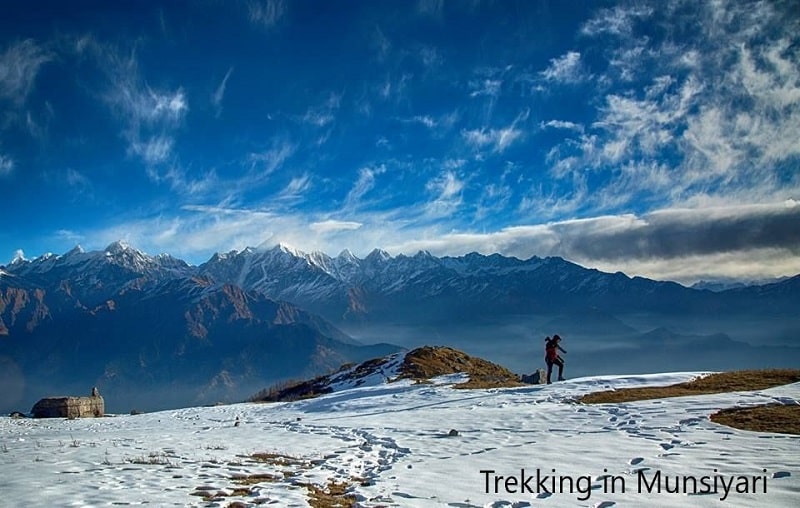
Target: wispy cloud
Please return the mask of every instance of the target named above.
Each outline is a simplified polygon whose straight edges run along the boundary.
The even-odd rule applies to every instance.
[[[326,234],[344,231],[353,231],[362,227],[363,223],[352,221],[343,221],[330,219],[325,221],[314,222],[310,224],[309,228],[316,233],[322,234]]]
[[[335,121],[335,115],[341,105],[342,94],[330,93],[328,97],[322,104],[308,109],[302,118],[302,122],[318,127],[324,127]]]
[[[584,24],[581,29],[581,34],[589,36],[597,36],[603,34],[609,34],[619,36],[624,36],[628,35],[632,32],[634,24],[637,20],[648,17],[652,14],[653,9],[645,5],[632,4],[630,5],[622,5],[607,9],[602,9],[591,19]]]
[[[470,82],[469,86],[471,90],[469,94],[470,97],[481,97],[479,96],[497,97],[501,91],[503,82],[499,79],[491,79],[488,78],[477,81]]]
[[[174,184],[180,170],[175,167],[175,134],[182,125],[189,111],[188,99],[183,87],[161,88],[149,85],[141,73],[135,44],[126,49],[99,41],[91,36],[83,36],[74,43],[74,49],[80,56],[91,55],[106,76],[106,89],[101,95],[109,110],[122,123],[121,134],[128,144],[127,153],[139,159],[144,165],[148,174],[154,182],[170,181]]]
[[[261,178],[268,176],[277,170],[295,153],[297,146],[286,139],[276,139],[271,142],[271,147],[261,152],[251,153],[248,158],[251,165],[251,170]]]
[[[800,178],[789,176],[784,168],[800,155],[800,69],[797,65],[791,25],[781,21],[780,4],[721,2],[705,4],[691,17],[681,17],[667,5],[605,9],[582,28],[587,37],[613,37],[613,49],[609,52],[606,72],[600,76],[595,120],[549,151],[548,159],[556,187],[586,180],[588,169],[600,186],[587,196],[586,210],[595,213],[657,202],[664,204],[696,203],[702,200],[728,203],[773,202],[796,197],[800,191]],[[652,16],[667,19],[689,35],[678,40],[643,32],[641,22]],[[546,127],[567,127],[547,122]]]
[[[312,179],[310,175],[306,174],[303,174],[292,178],[286,186],[276,197],[277,200],[284,201],[295,201],[303,199],[304,195],[312,186]]]
[[[559,83],[577,83],[587,78],[587,76],[581,61],[581,53],[574,51],[570,51],[560,57],[556,58],[550,60],[550,65],[544,70],[539,73],[544,80]]]
[[[353,210],[357,209],[362,205],[362,201],[365,195],[375,187],[375,181],[377,176],[386,172],[386,165],[380,165],[375,167],[364,167],[360,169],[358,178],[346,196],[342,209],[347,210]]]
[[[454,212],[463,203],[462,191],[465,186],[465,182],[452,170],[447,170],[426,183],[426,190],[432,195],[432,199],[425,206],[426,215],[430,218],[437,218],[445,216]]]
[[[585,129],[583,125],[569,121],[557,120],[550,120],[546,122],[540,122],[540,128],[543,129],[549,128],[556,129],[561,129],[573,131],[580,133],[583,133]]]
[[[65,173],[65,179],[67,184],[74,192],[76,191],[80,193],[90,190],[92,186],[91,182],[88,177],[79,171],[72,168],[68,168]]]
[[[162,135],[158,135],[143,141],[136,140],[132,140],[131,144],[129,148],[130,152],[137,156],[149,166],[153,166],[168,161],[171,155],[173,146],[173,141],[170,136]]]
[[[444,0],[418,0],[417,9],[419,13],[425,16],[436,18],[441,18],[443,12],[444,6]]]
[[[286,14],[287,10],[286,3],[282,0],[252,0],[247,3],[249,19],[255,25],[267,28],[273,28]]]
[[[25,102],[33,87],[40,69],[45,64],[54,58],[53,54],[44,48],[31,38],[10,45],[0,56],[0,99],[8,100],[16,106],[20,106]]]
[[[8,156],[4,154],[0,153],[0,176],[5,176],[10,174],[14,170],[15,164],[13,159]]]
[[[216,112],[216,116],[219,117],[222,111],[222,103],[225,93],[228,81],[234,69],[233,67],[230,67],[219,85],[213,94],[211,100],[214,108]]]
[[[522,130],[517,126],[522,122],[526,121],[529,115],[529,110],[519,114],[509,126],[502,128],[482,128],[462,131],[462,135],[466,142],[475,149],[480,150],[486,148],[490,148],[493,152],[502,153],[515,142],[521,140],[524,134]]]

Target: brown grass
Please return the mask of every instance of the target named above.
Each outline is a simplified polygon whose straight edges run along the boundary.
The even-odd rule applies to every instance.
[[[438,347],[424,346],[409,352],[400,368],[398,379],[414,379],[418,381],[422,381],[439,376],[458,373],[465,373],[470,377],[469,381],[454,386],[455,388],[470,389],[521,386],[517,375],[503,367],[483,359],[470,356],[458,350],[448,347]]]
[[[338,482],[331,480],[324,488],[313,484],[306,484],[302,485],[309,491],[309,505],[313,508],[351,508],[356,506],[357,500],[356,496],[347,492],[350,485],[345,482]]]
[[[271,452],[260,452],[247,456],[257,462],[265,463],[277,466],[283,466],[290,465],[306,467],[309,465],[308,461],[299,458],[284,454]]]
[[[800,435],[800,405],[769,404],[747,408],[739,407],[724,409],[711,415],[710,420],[716,423],[739,429],[760,432],[782,433]]]
[[[232,481],[237,484],[245,486],[254,485],[261,483],[274,483],[283,480],[285,477],[267,473],[257,473],[253,474],[232,476]]]
[[[714,374],[684,383],[662,387],[633,388],[591,393],[582,397],[578,402],[589,403],[612,403],[707,394],[760,390],[792,383],[800,381],[800,370],[792,369],[774,369],[770,370],[754,370],[727,372]],[[743,430],[792,434],[800,434],[800,405],[769,404],[755,407],[738,407],[723,409],[709,416],[712,422]]]
[[[792,369],[773,369],[771,370],[751,370],[716,373],[687,382],[663,387],[624,388],[616,391],[606,391],[590,393],[580,398],[578,402],[587,403],[613,403],[686,396],[743,391],[760,390],[772,387],[793,383],[800,381],[800,370]]]

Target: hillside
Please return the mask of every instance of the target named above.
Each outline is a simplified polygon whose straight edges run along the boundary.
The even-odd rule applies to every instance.
[[[396,353],[392,355],[369,360],[354,366],[346,365],[334,373],[303,381],[282,383],[261,391],[249,400],[256,402],[275,402],[305,399],[353,388],[391,383],[406,379],[419,383],[430,383],[436,378],[456,374],[462,375],[465,379],[453,386],[457,388],[480,388],[520,386],[519,376],[501,366],[483,359],[470,356],[453,348],[424,346],[411,351]]]

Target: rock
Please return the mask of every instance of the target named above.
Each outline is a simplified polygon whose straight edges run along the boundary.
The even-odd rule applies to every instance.
[[[71,396],[61,397],[49,397],[39,400],[33,407],[31,411],[34,418],[70,418],[93,417],[100,417],[104,416],[104,400],[95,386],[92,391],[92,396],[88,397],[75,397]]]
[[[8,416],[13,419],[19,419],[26,418],[26,415],[20,412],[16,411],[13,412]]]
[[[540,368],[531,374],[523,374],[520,379],[523,383],[532,384],[546,384],[546,371]]]
[[[459,434],[459,433],[456,429],[452,429],[448,432],[448,436],[453,437],[458,436]]]

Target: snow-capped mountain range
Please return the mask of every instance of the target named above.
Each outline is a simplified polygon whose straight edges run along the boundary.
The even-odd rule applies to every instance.
[[[215,254],[198,267],[166,254],[150,256],[123,242],[115,242],[102,250],[88,252],[77,247],[62,255],[48,254],[29,261],[20,256],[0,270],[0,358],[8,358],[26,379],[50,376],[51,371],[87,384],[124,380],[128,385],[156,371],[151,383],[170,383],[194,368],[191,382],[207,393],[223,393],[208,387],[227,387],[227,393],[245,397],[243,380],[264,384],[271,380],[320,372],[376,352],[362,344],[389,343],[409,347],[432,343],[450,345],[497,362],[521,373],[538,366],[542,337],[560,332],[574,347],[569,366],[575,374],[634,372],[662,372],[670,368],[712,369],[800,364],[797,336],[800,330],[800,275],[774,284],[715,292],[688,288],[677,284],[587,269],[558,257],[526,259],[473,253],[457,257],[436,257],[427,252],[393,256],[378,248],[362,259],[345,250],[334,258],[320,252],[306,253],[285,245]],[[83,363],[87,348],[93,361]],[[262,341],[255,350],[251,341]]]

